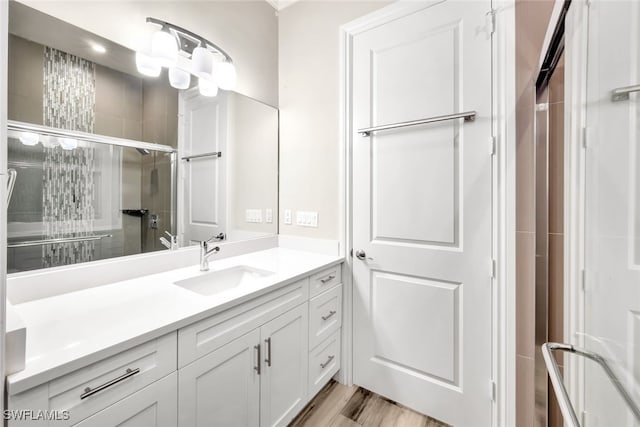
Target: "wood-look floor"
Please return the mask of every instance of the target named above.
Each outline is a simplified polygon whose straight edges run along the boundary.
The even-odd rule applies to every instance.
[[[420,414],[397,403],[362,388],[345,386],[332,380],[304,409],[288,427],[424,427],[447,427],[447,425],[434,419]]]

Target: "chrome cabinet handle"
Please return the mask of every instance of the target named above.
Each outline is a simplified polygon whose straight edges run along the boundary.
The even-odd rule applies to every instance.
[[[258,365],[254,366],[254,369],[257,373],[259,376],[261,373],[261,348],[260,344],[254,346],[254,349],[257,350],[257,364]]]
[[[132,368],[127,368],[125,373],[120,376],[109,381],[93,389],[86,387],[80,397],[81,400],[87,398],[108,388],[140,372],[140,368],[130,369]]]
[[[327,320],[336,314],[336,312],[335,310],[331,310],[328,315],[324,316],[321,316],[322,320],[325,321]]]
[[[322,279],[320,279],[320,282],[324,284],[334,279],[335,279],[336,276],[334,275],[330,275]]]
[[[334,355],[330,355],[325,363],[320,363],[320,367],[323,369],[327,367],[333,360],[335,357]]]
[[[270,367],[271,365],[271,337],[265,339],[265,342],[267,350],[267,355],[265,359],[266,364]]]

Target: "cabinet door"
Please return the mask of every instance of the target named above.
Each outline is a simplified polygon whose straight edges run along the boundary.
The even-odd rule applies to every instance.
[[[75,425],[79,427],[172,427],[176,425],[177,417],[177,374],[174,372],[168,376],[121,400]]]
[[[304,303],[264,325],[261,329],[261,335],[263,342],[263,368],[261,380],[260,423],[261,427],[286,426],[303,407],[306,403],[308,363],[308,303]]]
[[[221,347],[217,350],[196,360],[178,371],[179,396],[178,405],[179,427],[211,427],[215,426],[228,427],[240,426],[244,427],[259,426],[259,401],[260,397],[259,374],[256,368],[259,362],[257,346],[260,342],[259,330],[254,330]]]

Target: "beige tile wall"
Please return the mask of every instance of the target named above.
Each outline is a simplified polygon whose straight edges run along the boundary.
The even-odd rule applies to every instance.
[[[534,126],[535,80],[538,71],[540,52],[553,5],[553,0],[516,0],[516,133],[517,137],[516,160],[516,302],[517,306],[516,321],[517,340],[516,345],[517,360],[516,413],[517,427],[530,427],[534,425],[534,336],[535,318],[534,314],[535,268],[535,197]]]

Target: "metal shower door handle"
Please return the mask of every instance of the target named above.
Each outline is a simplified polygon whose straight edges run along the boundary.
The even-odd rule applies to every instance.
[[[547,342],[542,345],[542,351],[544,359],[565,423],[571,427],[580,427],[580,423],[563,382],[559,368],[555,358],[552,353],[554,351],[563,351],[572,353],[589,359],[599,364],[603,369],[606,375],[627,404],[637,421],[640,422],[640,409],[615,373],[604,358],[598,354],[594,352],[568,344],[562,343]]]

